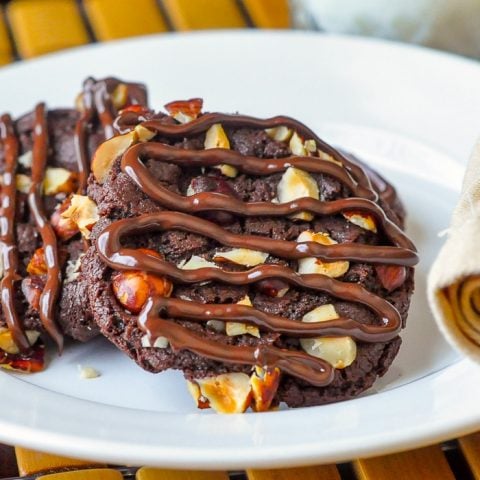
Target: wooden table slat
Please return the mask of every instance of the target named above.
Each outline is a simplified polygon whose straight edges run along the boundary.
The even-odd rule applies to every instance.
[[[227,480],[230,478],[226,472],[192,471],[186,471],[148,468],[147,468],[143,468],[139,469],[136,475],[136,480]]]
[[[7,7],[7,13],[11,26],[13,35],[19,54],[26,59],[38,55],[84,44],[89,41],[88,35],[75,0],[12,0]]]
[[[480,432],[472,434],[459,439],[459,444],[462,451],[468,463],[473,476],[474,476],[475,480],[480,480]]]
[[[357,460],[354,462],[355,470],[360,480],[390,480],[394,478],[396,480],[410,480],[414,479],[431,480],[456,480],[439,445],[419,449],[375,458]]]
[[[39,452],[19,447],[15,447],[15,451],[19,472],[21,476],[52,470],[69,467],[77,467],[104,466],[98,463],[85,461],[58,456]]]
[[[340,475],[335,465],[326,465],[321,466],[298,468],[266,470],[247,470],[247,475],[249,480],[328,480],[340,480]]]
[[[84,0],[83,4],[89,21],[96,38],[102,41],[125,37],[163,32],[167,30],[167,26],[159,8],[156,0],[118,0]]]
[[[261,28],[289,28],[291,25],[291,21],[288,0],[242,0],[255,26]]]
[[[243,16],[240,9],[235,0],[163,0],[163,5],[169,17],[174,28],[178,30],[208,29],[221,28],[241,28],[246,26],[246,21]]]
[[[50,474],[38,477],[36,480],[123,480],[122,474],[118,471],[110,469],[92,469],[90,470],[80,470],[68,472],[63,472]]]

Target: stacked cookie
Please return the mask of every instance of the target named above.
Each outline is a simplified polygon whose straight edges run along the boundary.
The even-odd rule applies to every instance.
[[[74,279],[59,290],[57,329],[83,340],[99,331],[146,370],[156,373],[172,368],[183,371],[189,390],[200,408],[210,407],[225,413],[268,410],[283,402],[292,407],[315,405],[352,398],[368,388],[388,369],[398,350],[413,288],[413,266],[417,260],[414,246],[402,231],[404,213],[393,186],[354,159],[330,147],[300,122],[284,116],[263,120],[246,116],[203,112],[201,99],[168,103],[165,113],[154,113],[138,104],[124,107],[106,135],[116,134],[99,146],[93,155],[86,190],[62,200],[56,212],[64,222],[68,222],[83,236],[81,254],[70,257]],[[40,319],[47,294],[49,289],[41,287]],[[68,303],[88,295],[88,305]],[[102,122],[102,109],[93,116]],[[54,339],[58,335],[42,324]]]

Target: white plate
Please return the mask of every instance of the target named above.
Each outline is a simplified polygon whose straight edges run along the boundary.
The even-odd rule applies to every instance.
[[[69,346],[62,358],[53,358],[47,371],[30,377],[0,373],[0,440],[68,455],[114,462],[188,468],[230,468],[332,462],[408,448],[473,431],[480,426],[480,370],[465,360],[460,361],[440,337],[425,301],[425,275],[441,241],[436,234],[446,227],[458,192],[464,163],[478,130],[480,67],[475,63],[439,53],[387,43],[305,33],[259,33],[245,32],[161,36],[90,47],[3,69],[0,74],[3,108],[18,114],[31,108],[35,101],[45,98],[50,106],[71,105],[81,79],[90,73],[99,76],[110,74],[147,81],[154,105],[160,106],[170,99],[204,96],[207,110],[239,111],[263,117],[284,113],[300,118],[328,140],[362,156],[395,182],[410,212],[408,229],[418,246],[422,260],[417,270],[417,287],[401,353],[387,375],[376,384],[374,391],[356,400],[321,407],[256,414],[223,416],[195,411],[180,376],[175,371],[155,376],[142,371],[105,341],[97,340],[85,346]],[[78,379],[77,364],[92,365],[102,372],[101,378],[88,381]]]

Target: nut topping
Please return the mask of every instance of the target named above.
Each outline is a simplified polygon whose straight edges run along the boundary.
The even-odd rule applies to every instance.
[[[367,214],[362,212],[352,212],[343,212],[343,216],[350,222],[364,229],[372,232],[377,233],[377,229],[375,221],[372,215]]]
[[[279,127],[275,127],[267,129],[265,131],[270,138],[276,141],[281,142],[285,142],[289,140],[291,138],[293,131],[289,128],[285,126],[277,126]]]
[[[298,133],[294,132],[290,140],[289,145],[292,154],[298,156],[309,156],[317,150],[316,143],[314,140],[308,140],[304,141]]]
[[[114,294],[121,305],[133,314],[138,314],[142,309],[149,297],[154,296],[161,296],[166,297],[170,296],[173,289],[172,283],[166,278],[154,274],[136,270],[118,272],[112,276],[112,286]],[[137,251],[145,253],[158,257],[162,257],[155,251],[141,248]]]
[[[375,268],[378,277],[383,287],[389,292],[393,291],[402,285],[405,281],[407,276],[407,272],[405,267],[401,266],[391,265],[376,265]]]
[[[313,257],[307,257],[298,260],[298,273],[303,274],[309,274],[314,273],[328,276],[332,278],[336,278],[345,274],[349,268],[349,262],[347,261],[323,262],[321,259]],[[319,243],[323,245],[333,245],[338,243],[334,240],[326,233],[318,232],[318,234],[308,230],[301,233],[296,242],[305,242],[310,241]]]
[[[253,409],[258,412],[267,411],[269,410],[278,388],[280,379],[280,371],[277,367],[272,370],[266,370],[257,366],[250,379],[252,389],[253,403]]]
[[[168,103],[164,106],[167,111],[174,119],[183,124],[188,123],[197,118],[201,111],[203,106],[203,100],[200,98],[193,98],[193,99],[182,101],[175,101]]]
[[[277,196],[280,203],[286,203],[298,199],[308,197],[319,199],[319,193],[318,184],[310,174],[294,167],[289,167],[283,175],[277,187]],[[309,212],[299,212],[291,216],[291,218],[300,220],[309,221],[313,219],[313,215]]]
[[[40,246],[34,253],[27,266],[27,272],[31,275],[42,275],[47,274],[48,270],[45,259],[44,248]]]
[[[123,83],[119,83],[113,91],[111,95],[112,103],[115,109],[119,110],[126,105],[128,98],[128,86]]]
[[[253,325],[249,325],[244,323],[236,322],[226,322],[225,326],[227,335],[230,336],[249,334],[258,338],[260,338],[260,333],[259,328]],[[236,303],[239,305],[252,306],[251,300],[247,294],[243,299]]]
[[[252,267],[260,264],[264,264],[269,254],[264,252],[252,250],[245,248],[237,248],[229,251],[220,251],[215,253],[213,260],[220,263],[225,262],[230,262],[238,265],[242,265],[248,267]]]
[[[204,148],[207,149],[217,148],[230,149],[230,143],[228,138],[221,124],[214,124],[207,130],[204,144]],[[213,167],[219,170],[223,174],[228,177],[232,178],[237,177],[238,171],[235,167],[226,164],[222,164],[217,166]]]
[[[26,194],[28,194],[29,190],[31,186],[32,182],[30,177],[24,174],[16,174],[15,178],[16,184],[16,189],[20,192]]]
[[[56,234],[60,240],[65,241],[69,240],[78,233],[79,233],[79,229],[76,223],[70,218],[65,218],[61,216],[71,205],[71,197],[69,197],[63,201],[62,204],[57,207],[50,218],[50,222],[54,229]]]
[[[76,225],[78,229],[86,239],[90,239],[91,230],[99,218],[97,206],[94,201],[87,196],[79,195],[74,194],[70,198],[70,204],[66,210],[60,213],[60,218],[69,221],[65,224],[72,228],[72,224]],[[59,223],[60,235],[67,235],[66,231],[62,233],[62,228]]]
[[[9,354],[15,355],[20,353],[18,346],[14,343],[13,337],[11,333],[8,329],[0,327],[0,350],[1,350]],[[25,334],[30,345],[33,346],[37,341],[41,334],[37,331],[27,330]]]
[[[210,262],[204,258],[196,255],[193,255],[187,262],[182,262],[176,266],[184,270],[194,270],[202,268],[218,268],[216,264],[212,262]]]
[[[43,185],[43,193],[46,195],[54,195],[60,193],[70,194],[76,190],[78,186],[78,173],[69,171],[69,170],[62,168],[47,167],[45,173]]]

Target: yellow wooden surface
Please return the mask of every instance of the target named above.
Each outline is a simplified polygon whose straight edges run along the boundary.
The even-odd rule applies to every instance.
[[[433,446],[396,454],[368,459],[358,460],[354,462],[356,472],[360,480],[411,480],[415,479],[428,480],[455,480],[454,476],[440,447],[441,446]]]
[[[337,469],[334,465],[325,465],[325,466],[285,469],[271,470],[247,470],[247,475],[249,480],[340,480],[340,476]]]
[[[123,478],[122,474],[117,471],[109,469],[93,469],[91,470],[86,470],[56,473],[51,474],[38,477],[37,480],[122,480]]]
[[[18,51],[22,57],[27,58],[54,51],[87,43],[89,39],[75,0],[14,0],[8,4],[7,12]]]
[[[242,0],[254,24],[254,26],[262,28],[289,28],[291,25],[291,21],[289,11],[288,0]]]
[[[102,41],[131,36],[149,34],[166,31],[167,27],[165,21],[162,16],[156,0],[84,0],[84,5],[87,16],[93,31],[97,39]]]
[[[15,451],[19,471],[22,476],[54,469],[68,467],[100,466],[98,463],[78,460],[42,453],[16,446]]]
[[[459,439],[459,444],[464,455],[469,465],[475,480],[480,480],[480,432],[466,436]]]
[[[10,62],[12,58],[12,51],[10,41],[8,37],[3,10],[0,9],[0,65],[5,64]]]
[[[206,472],[194,471],[180,471],[146,468],[141,468],[136,475],[136,480],[228,480],[228,474],[225,472],[212,472],[204,471]]]
[[[178,30],[184,30],[218,28],[240,28],[246,26],[246,22],[235,0],[163,0],[163,4],[168,14],[174,28]]]

